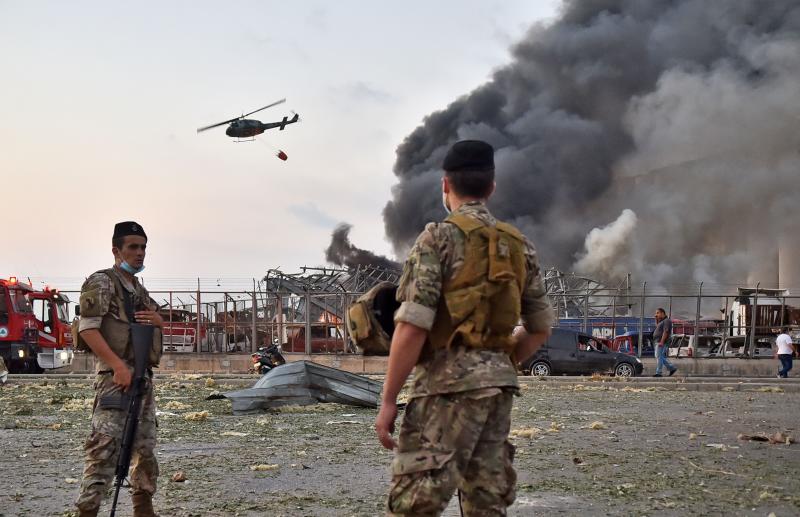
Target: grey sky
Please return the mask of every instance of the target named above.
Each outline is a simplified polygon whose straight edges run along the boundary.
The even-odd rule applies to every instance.
[[[392,254],[384,236],[381,210],[389,198],[396,145],[430,113],[484,82],[494,68],[508,62],[508,46],[533,23],[554,17],[557,1],[317,2],[0,2],[0,71],[0,133],[4,223],[0,246],[0,276],[63,278],[82,277],[110,262],[110,237],[114,221],[136,219],[150,235],[148,277],[249,277],[262,275],[267,268],[322,264],[332,228],[342,220],[353,224],[352,242],[381,254]],[[257,114],[261,121],[278,120],[296,109],[303,121],[282,132],[270,131],[253,143],[233,143],[222,127],[197,135],[194,129],[253,110],[285,96],[288,103]],[[275,149],[283,149],[290,158],[284,163],[274,156]]]

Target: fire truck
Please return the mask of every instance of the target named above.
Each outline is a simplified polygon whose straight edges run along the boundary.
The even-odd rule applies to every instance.
[[[33,309],[36,320],[38,335],[38,347],[37,362],[39,367],[45,369],[52,369],[70,365],[73,359],[73,340],[71,330],[71,321],[69,315],[69,305],[70,301],[67,295],[49,287],[45,287],[43,291],[34,291],[27,295]]]
[[[57,368],[71,364],[73,357],[71,336],[65,337],[65,332],[69,335],[69,324],[66,312],[68,300],[65,296],[53,291],[37,291],[30,285],[20,281],[15,276],[8,279],[0,279],[0,353],[11,373],[40,373],[45,369]],[[37,319],[32,299],[37,307],[41,306],[41,320]]]

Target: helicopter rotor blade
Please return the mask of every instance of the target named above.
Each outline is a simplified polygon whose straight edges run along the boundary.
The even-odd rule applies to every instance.
[[[253,114],[263,110],[280,104],[285,102],[287,100],[284,98],[273,103],[246,114],[241,117],[241,118],[246,117]]]
[[[197,129],[197,133],[204,131],[227,124],[237,120],[244,117],[237,117],[223,122],[218,123]]]

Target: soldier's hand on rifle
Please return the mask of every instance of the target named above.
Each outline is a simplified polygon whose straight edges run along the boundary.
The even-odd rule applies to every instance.
[[[391,450],[395,448],[397,444],[391,436],[395,429],[395,422],[397,415],[397,407],[396,403],[388,403],[384,401],[381,405],[379,413],[376,419],[375,426],[378,437],[380,442],[385,449]]]
[[[163,328],[163,318],[155,311],[147,310],[135,311],[135,318],[137,323],[151,325],[161,328]]]
[[[113,380],[114,384],[118,386],[122,391],[126,391],[130,387],[132,380],[132,374],[128,366],[123,363],[119,366],[114,368],[113,372]]]

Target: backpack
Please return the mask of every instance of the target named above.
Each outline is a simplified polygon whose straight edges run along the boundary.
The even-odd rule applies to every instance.
[[[348,309],[350,336],[365,355],[388,355],[394,328],[394,313],[399,308],[399,304],[396,300],[397,285],[390,282],[382,282],[357,299]]]

